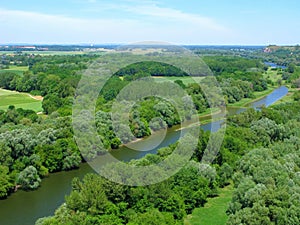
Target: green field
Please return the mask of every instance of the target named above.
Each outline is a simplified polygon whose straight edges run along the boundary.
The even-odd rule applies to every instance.
[[[264,78],[271,80],[275,85],[278,81],[278,80],[282,80],[282,75],[278,73],[280,71],[274,70],[273,71],[270,67],[267,72],[264,74]]]
[[[226,214],[226,211],[230,202],[232,198],[233,189],[233,185],[230,185],[220,190],[220,194],[218,197],[214,198],[210,198],[204,207],[195,209],[192,214],[185,220],[185,225],[225,225],[227,221],[228,217]]]
[[[15,73],[19,75],[23,75],[23,72],[28,71],[29,67],[28,69],[28,66],[9,66],[9,69],[4,69],[0,70],[0,74],[6,72],[11,72]]]
[[[17,108],[29,109],[39,112],[43,111],[42,108],[42,101],[36,100],[30,97],[28,94],[24,93],[20,93],[6,90],[0,89],[0,110],[7,110],[7,109],[10,105],[14,105]]]
[[[174,76],[170,77],[157,77],[153,76],[154,79],[159,82],[171,81],[173,82],[177,80],[181,80],[185,85],[187,85],[191,83],[197,83],[204,79],[206,77],[189,77],[191,76],[183,77]]]

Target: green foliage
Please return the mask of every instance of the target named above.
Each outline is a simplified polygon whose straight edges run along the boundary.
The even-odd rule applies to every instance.
[[[171,65],[165,64],[166,63],[152,62],[139,62],[141,63],[136,63],[128,66],[122,69],[116,73],[116,76],[123,76],[125,80],[132,80],[132,76],[142,77],[149,76],[187,76],[187,74],[181,70]],[[138,75],[135,75],[140,73],[144,74],[141,76],[136,76]],[[145,74],[145,70],[146,72],[148,74]]]
[[[14,73],[9,72],[1,73],[0,87],[11,90],[14,90],[22,92],[33,92],[38,93],[45,97],[45,101],[43,101],[43,108],[46,114],[50,114],[60,108],[72,105],[72,102],[65,101],[69,96],[73,97],[75,90],[80,79],[80,75],[78,72],[87,68],[86,65],[89,61],[95,59],[95,56],[89,55],[75,55],[73,56],[42,56],[44,57],[37,56],[29,58],[30,57],[25,57],[21,58],[24,62],[28,61],[29,67],[29,71],[25,71],[22,76]],[[64,113],[70,116],[71,112],[64,111]],[[16,58],[22,57],[17,55]]]
[[[203,59],[208,65],[212,70],[212,71],[218,75],[224,74],[235,73],[233,72],[240,71],[245,72],[249,70],[249,69],[256,68],[263,69],[263,64],[258,60],[251,60],[240,57],[222,56],[208,56],[203,58]]]
[[[298,91],[294,93],[293,98],[295,101],[300,101],[300,91]]]
[[[299,138],[291,136],[289,141],[287,138],[283,143],[278,142],[269,149],[260,149],[254,150],[245,155],[239,163],[238,170],[234,177],[236,189],[234,192],[232,202],[228,210],[230,217],[227,224],[288,224],[295,224],[299,223],[299,213],[296,209],[299,205],[299,200],[294,201],[294,197],[299,196],[299,187],[300,183],[298,182],[299,164],[298,142]]]
[[[226,214],[226,211],[230,202],[232,198],[232,196],[233,188],[231,184],[230,186],[226,186],[225,188],[220,189],[220,193],[218,197],[210,198],[208,200],[204,207],[198,208],[193,211],[192,215],[191,215],[187,218],[187,222],[184,224],[201,225],[223,225],[227,223],[228,217]]]
[[[54,224],[100,223],[107,224],[158,224],[182,224],[184,217],[198,207],[202,207],[209,196],[216,196],[218,186],[222,187],[230,183],[230,179],[233,179],[235,188],[230,206],[227,211],[229,217],[228,224],[297,224],[300,217],[298,212],[299,204],[299,174],[300,163],[298,149],[300,145],[299,118],[298,114],[299,104],[291,103],[283,106],[277,106],[272,109],[264,108],[260,111],[249,110],[241,114],[230,118],[223,144],[213,167],[192,161],[191,163],[168,180],[158,184],[144,187],[128,187],[113,183],[95,175],[87,175],[82,182],[78,179],[73,180],[73,190],[66,200],[66,204],[57,210],[54,217],[46,219],[44,225],[49,221]],[[174,149],[176,144],[159,150],[158,155],[148,155],[142,159],[130,161],[130,165],[141,166],[162,162]],[[96,116],[98,130],[107,133],[112,129],[110,114],[99,111]],[[201,161],[205,149],[208,142],[209,133],[201,131],[197,149],[193,157],[194,161]],[[141,102],[137,108],[141,114],[148,115],[146,108]],[[154,104],[152,98],[145,104],[151,108]],[[218,138],[218,132],[212,138]],[[226,206],[222,205],[222,213]],[[132,112],[132,116],[138,115]],[[235,176],[231,176],[235,170]],[[154,113],[149,110],[149,114]],[[269,148],[259,148],[265,146]]]
[[[36,168],[32,166],[28,166],[30,167],[25,168],[19,175],[17,179],[17,182],[20,186],[21,184],[22,189],[29,190],[33,189],[37,189],[39,187],[41,180],[38,174],[38,172]]]
[[[8,89],[8,91],[11,87],[10,83],[11,83],[14,78],[18,76],[17,74],[10,72],[3,72],[5,73],[1,73],[0,80],[0,87],[6,89]]]
[[[48,95],[44,98],[43,103],[43,105],[42,106],[45,113],[49,114],[53,113],[53,112],[58,110],[62,105],[62,100],[56,95]]]
[[[155,209],[150,209],[150,210],[144,213],[135,214],[130,217],[128,225],[155,225],[159,224],[164,225],[172,225],[176,224],[176,222],[173,217],[171,213],[163,213]]]
[[[42,109],[42,102],[39,100],[33,99],[32,97],[25,93],[20,93],[12,91],[4,90],[5,89],[0,89],[0,100],[1,98],[0,105],[0,109],[7,111],[6,110],[12,105],[16,107],[14,108],[22,108],[25,110],[33,110],[36,112],[40,112]]]
[[[45,218],[38,221],[41,224],[47,224],[49,220],[54,224],[78,224],[76,223],[88,224],[92,221],[102,224],[182,224],[183,220],[187,213],[191,212],[192,208],[200,206],[204,204],[207,196],[211,193],[210,189],[215,181],[216,174],[212,175],[209,168],[198,163],[192,163],[182,170],[176,175],[168,180],[158,184],[142,187],[129,187],[114,183],[103,178],[93,174],[87,174],[82,182],[77,178],[73,180],[72,191],[70,195],[66,197],[66,203],[57,210],[54,217],[50,218]],[[139,160],[132,163],[138,164]]]
[[[8,195],[12,190],[14,186],[14,185],[11,180],[9,176],[9,168],[5,166],[1,166],[0,164],[0,199],[6,198]]]
[[[295,102],[275,107],[271,109],[264,108],[260,111],[248,110],[244,113],[230,118],[223,144],[211,167],[200,163],[208,143],[210,133],[201,131],[197,148],[193,156],[193,161],[170,179],[159,184],[143,187],[128,187],[113,183],[95,175],[88,175],[81,181],[75,178],[71,194],[66,197],[66,202],[56,212],[54,217],[41,219],[36,224],[182,224],[184,217],[195,209],[204,205],[208,197],[217,195],[217,187],[227,185],[235,172],[233,179],[236,187],[228,212],[230,224],[271,224],[299,224],[299,154],[299,104]],[[88,63],[95,56],[54,56],[40,57],[36,56],[32,60],[26,59],[30,66],[30,70],[21,74],[5,73],[0,80],[0,86],[14,90],[41,93],[44,97],[43,108],[46,113],[51,115],[47,117],[38,117],[33,111],[17,109],[11,105],[6,112],[0,110],[0,198],[6,197],[17,183],[25,189],[35,189],[40,185],[40,177],[46,176],[50,172],[72,169],[78,167],[82,159],[74,141],[70,115],[73,102],[73,95],[80,78],[80,71],[86,68]],[[122,142],[127,143],[137,137],[144,137],[157,130],[175,125],[188,118],[179,118],[179,113],[171,103],[155,98],[146,98],[135,105],[129,115],[131,132],[121,132],[118,138],[113,128],[110,110],[113,101],[122,88],[131,81],[150,76],[186,76],[183,72],[169,65],[147,62],[128,66],[114,75],[106,84],[97,100],[96,127],[104,146],[97,146],[82,152],[86,160],[92,159],[101,154],[108,148],[117,148]],[[259,60],[248,59],[240,57],[219,57],[213,56],[204,58],[218,76],[217,78],[223,89],[227,103],[237,102],[245,98],[253,98],[253,92],[266,90],[268,82],[263,75],[265,67]],[[213,96],[206,96],[198,84],[183,84],[180,80],[174,81],[191,96],[199,113],[212,107],[226,104],[218,101],[220,96],[211,79],[203,78],[200,83],[205,87],[212,87]],[[130,161],[131,165],[137,166],[149,165],[160,162],[173,152],[175,144],[160,150],[157,155],[148,155],[142,159]],[[291,65],[283,74],[287,81],[297,85],[298,68]],[[214,143],[220,138],[218,132],[211,137],[213,141],[209,147],[214,147]],[[121,124],[114,129],[124,130]],[[163,88],[163,84],[156,87]],[[162,171],[157,171],[158,176]]]
[[[37,188],[40,181],[39,177],[45,177],[50,172],[73,169],[78,167],[82,161],[78,148],[73,139],[73,135],[71,125],[71,121],[69,117],[59,118],[51,118],[49,117],[44,119],[40,118],[33,111],[20,109],[15,110],[14,107],[10,107],[8,113],[2,112],[1,116],[6,122],[1,126],[0,133],[0,166],[5,166],[5,173],[3,170],[3,193],[3,197],[11,193],[11,188],[16,183],[21,184],[23,189],[33,189]],[[12,118],[17,124],[26,118],[28,122],[16,125],[10,120],[8,124],[8,118]],[[4,183],[5,179],[10,183]],[[14,115],[17,117],[10,117]]]

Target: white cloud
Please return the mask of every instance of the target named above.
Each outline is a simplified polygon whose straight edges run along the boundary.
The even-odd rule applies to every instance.
[[[128,19],[120,17],[113,19],[109,18],[89,19],[77,18],[60,15],[54,15],[15,10],[0,9],[0,28],[3,32],[0,36],[0,43],[15,43],[17,42],[34,43],[124,43],[149,40],[162,41],[175,43],[198,44],[205,44],[214,42],[218,42],[216,37],[222,37],[223,41],[228,34],[225,28],[217,24],[211,19],[181,12],[177,10],[157,7],[156,5],[146,6],[136,6],[122,9],[137,15],[135,19]],[[142,15],[150,17],[146,19]],[[152,20],[152,16],[157,18]]]
[[[143,5],[137,6],[123,7],[124,9],[136,14],[154,17],[161,19],[174,21],[175,22],[185,23],[200,26],[200,30],[202,28],[211,30],[222,31],[227,31],[228,29],[214,21],[213,19],[207,17],[203,17],[195,14],[186,13],[179,10],[174,9],[170,8],[160,7],[156,4],[152,4],[150,5]]]
[[[2,31],[4,31],[0,37],[0,43],[7,42],[58,42],[87,42],[107,39],[107,41],[114,39],[114,35],[118,35],[119,32],[123,33],[126,32],[126,28],[130,30],[136,27],[135,21],[128,20],[98,19],[83,19],[68,17],[61,15],[52,15],[30,12],[0,9],[0,20],[1,22],[0,27]]]
[[[204,17],[196,14],[188,13],[176,9],[164,7],[160,6],[159,2],[151,0],[123,0],[119,4],[108,2],[99,1],[91,7],[87,6],[84,10],[90,12],[99,13],[104,12],[108,10],[117,11],[121,16],[125,13],[133,15],[137,15],[141,21],[152,23],[157,23],[157,19],[165,23],[167,22],[172,23],[176,22],[181,24],[198,26],[198,30],[202,28],[207,30],[224,31],[228,31],[229,29],[216,22],[214,19],[208,17]]]

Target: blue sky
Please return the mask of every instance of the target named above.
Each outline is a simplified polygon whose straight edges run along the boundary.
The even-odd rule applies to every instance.
[[[152,0],[53,0],[49,1],[33,0],[11,0],[0,3],[0,43],[32,43],[43,44],[106,43],[129,43],[143,41],[162,41],[176,44],[227,45],[261,45],[276,44],[280,45],[295,44],[300,44],[300,1],[296,0],[214,0],[162,0],[158,1]]]

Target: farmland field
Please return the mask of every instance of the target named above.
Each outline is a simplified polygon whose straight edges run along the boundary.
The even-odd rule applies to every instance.
[[[17,108],[29,109],[39,112],[43,111],[42,108],[42,102],[41,100],[37,100],[32,97],[31,98],[29,94],[11,91],[0,89],[0,110],[5,110],[11,105],[13,105]]]

